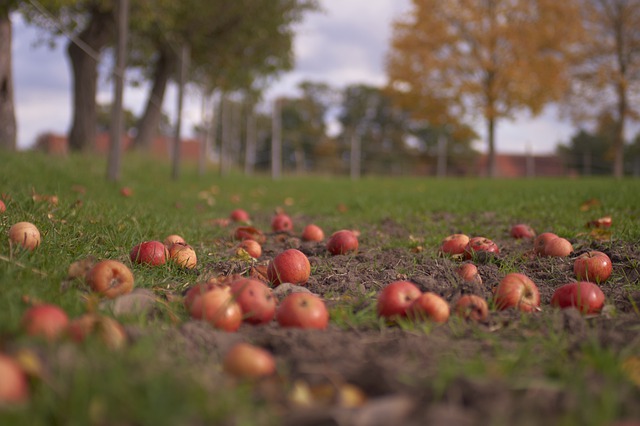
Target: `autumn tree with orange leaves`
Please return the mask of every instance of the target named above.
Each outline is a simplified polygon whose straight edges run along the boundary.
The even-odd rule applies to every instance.
[[[459,122],[481,117],[486,125],[489,176],[496,176],[495,149],[495,134],[496,122],[501,119],[511,119],[517,111],[528,111],[533,115],[539,114],[547,103],[560,99],[567,88],[567,50],[582,38],[577,2],[550,0],[414,0],[411,12],[395,22],[391,49],[388,57],[387,70],[391,92],[400,105],[415,113],[416,118],[426,119],[437,125]]]

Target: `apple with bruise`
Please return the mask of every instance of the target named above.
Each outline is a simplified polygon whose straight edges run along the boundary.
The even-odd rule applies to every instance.
[[[456,268],[456,272],[459,277],[465,282],[471,283],[482,284],[482,280],[477,267],[474,263],[466,262],[461,264]]]
[[[223,365],[224,371],[236,377],[240,378],[255,379],[272,375],[275,373],[276,369],[275,359],[270,352],[257,346],[246,343],[237,343],[228,351],[223,360]]]
[[[309,241],[318,242],[323,241],[325,237],[324,232],[320,227],[314,224],[307,224],[303,230],[300,238],[304,241]]]
[[[570,255],[573,251],[573,247],[570,241],[566,239],[561,237],[557,237],[547,242],[544,248],[543,256],[554,257],[566,257]]]
[[[50,304],[38,304],[32,306],[24,312],[22,319],[22,325],[28,335],[44,337],[46,340],[53,341],[57,339],[64,333],[65,333],[69,323],[69,319],[67,314],[63,309],[56,305]]]
[[[4,354],[0,354],[0,407],[5,407],[11,405],[16,405],[24,403],[28,401],[30,397],[30,393],[27,376],[25,372],[18,362],[13,358]]]
[[[329,313],[323,300],[315,294],[303,292],[295,292],[288,295],[281,301],[276,311],[276,320],[281,327],[291,327],[307,329],[318,329],[323,330],[327,328],[329,321]]]
[[[242,310],[239,304],[235,300],[230,288],[227,286],[216,286],[200,295],[196,295],[190,306],[190,314],[192,318],[206,321],[216,328],[231,332],[236,331],[240,326],[242,322]]]
[[[9,230],[8,235],[11,242],[31,251],[38,247],[41,242],[41,236],[37,227],[32,223],[22,221],[24,222],[19,222],[12,225]]]
[[[86,274],[85,279],[88,286],[95,292],[109,299],[113,299],[124,294],[130,293],[133,289],[134,285],[134,276],[130,269],[124,264],[115,260],[104,260],[95,264]]]
[[[267,278],[275,287],[283,283],[289,283],[297,285],[305,285],[310,276],[311,270],[309,261],[306,255],[297,249],[287,249],[279,254],[272,260],[268,263],[267,270]]]
[[[461,255],[465,252],[465,249],[471,238],[467,234],[456,233],[457,234],[452,234],[444,238],[441,243],[439,249],[440,253],[452,256],[456,256]]]
[[[185,243],[178,242],[173,244],[168,248],[169,260],[175,264],[183,268],[188,269],[194,269],[197,265],[197,256],[195,251],[192,246]]]
[[[577,309],[584,314],[597,314],[602,310],[605,300],[605,296],[599,286],[593,283],[585,281],[574,282],[563,285],[556,289],[551,299],[551,306],[562,308],[567,308],[572,307]]]
[[[263,244],[266,240],[266,236],[258,229],[254,227],[248,226],[240,226],[235,229],[233,235],[234,239],[239,240],[253,240],[259,242],[257,243]]]
[[[339,230],[331,235],[326,246],[330,254],[335,255],[339,255],[358,252],[359,244],[358,238],[355,233],[349,230]]]
[[[406,317],[408,311],[414,300],[421,296],[422,292],[414,283],[408,281],[400,280],[392,282],[382,289],[378,295],[377,300],[377,310],[378,316],[391,320],[398,318]]]
[[[293,230],[293,222],[290,216],[285,213],[277,213],[272,219],[271,223],[271,227],[273,231],[278,233],[283,232],[289,232]]]
[[[510,232],[511,236],[516,239],[532,239],[536,237],[536,233],[530,225],[522,223],[512,225]]]
[[[237,250],[242,249],[252,258],[257,259],[262,256],[262,246],[257,241],[253,240],[242,240],[236,248]]]
[[[480,252],[486,253],[490,253],[496,255],[500,252],[499,248],[495,242],[488,238],[484,237],[471,237],[469,241],[465,247],[464,252],[464,258],[468,260],[473,258]]]
[[[151,266],[159,266],[165,264],[169,257],[167,248],[161,241],[145,241],[133,247],[130,252],[130,258],[133,263],[144,264]]]
[[[253,279],[241,279],[231,283],[230,288],[235,300],[241,307],[243,314],[243,321],[256,325],[269,323],[274,318],[277,304],[276,298],[273,293],[272,289],[260,281]]]
[[[494,299],[496,309],[503,310],[510,308],[514,308],[524,312],[532,312],[540,310],[540,296],[538,288],[532,280],[524,274],[518,273],[509,273],[500,281],[496,289]]]
[[[477,295],[462,295],[457,301],[454,308],[456,315],[468,321],[483,322],[487,320],[489,316],[489,311],[488,304],[485,299]]]
[[[606,281],[610,276],[612,272],[612,262],[608,255],[600,251],[590,251],[580,255],[574,260],[573,271],[579,281],[588,281],[598,283],[598,284]]]
[[[434,293],[430,292],[425,292],[416,298],[411,304],[407,312],[408,317],[414,320],[428,320],[439,323],[443,323],[447,321],[450,315],[450,307],[446,300]]]

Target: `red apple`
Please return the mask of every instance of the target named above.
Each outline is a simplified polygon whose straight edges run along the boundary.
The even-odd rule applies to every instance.
[[[549,240],[544,247],[543,255],[551,257],[566,257],[570,255],[573,251],[573,247],[571,243],[567,239],[560,237]]]
[[[272,354],[268,351],[262,348],[246,343],[237,343],[226,354],[223,361],[223,367],[226,372],[236,377],[252,379],[269,376],[275,373],[276,369],[275,360]]]
[[[293,230],[293,223],[291,217],[284,213],[278,213],[272,218],[271,227],[274,232],[289,232]]]
[[[33,250],[38,247],[41,241],[40,233],[37,227],[33,224],[29,222],[18,222],[10,227],[8,235],[11,242],[19,245],[28,250]]]
[[[520,273],[509,273],[501,280],[495,292],[495,305],[497,309],[502,310],[513,307],[523,312],[531,312],[539,310],[540,302],[540,295],[536,284],[529,278],[525,275]]]
[[[254,240],[261,244],[265,242],[266,238],[262,232],[258,229],[254,227],[248,226],[242,226],[236,228],[234,232],[234,239],[239,240]]]
[[[133,194],[133,190],[129,187],[125,187],[127,186],[120,188],[120,194],[125,197],[131,197]]]
[[[209,291],[215,287],[219,287],[220,285],[216,283],[208,282],[203,283],[198,283],[194,285],[187,290],[184,295],[183,301],[186,309],[190,312],[194,300],[198,297],[204,294]]]
[[[185,239],[181,236],[176,234],[173,234],[168,236],[162,241],[167,248],[171,246],[172,244],[177,243],[181,243],[186,244],[186,243]]]
[[[612,223],[612,219],[611,216],[605,216],[589,222],[587,223],[587,227],[603,228],[607,228],[611,227]]]
[[[326,329],[329,321],[329,313],[322,299],[315,294],[302,292],[296,292],[288,295],[282,300],[276,311],[276,319],[280,326],[285,327],[293,327],[309,329]]]
[[[414,319],[427,319],[439,323],[443,323],[448,320],[450,313],[449,305],[445,299],[434,293],[430,292],[425,292],[415,299],[411,304],[407,312],[407,317]]]
[[[551,240],[558,238],[558,236],[554,233],[548,232],[544,232],[535,237],[534,242],[534,252],[539,255],[544,255],[546,246]]]
[[[264,324],[268,323],[274,318],[277,304],[276,299],[271,288],[270,288],[262,282],[255,279],[241,279],[233,282],[230,286],[231,292],[240,306],[243,312],[243,320],[251,324]]]
[[[521,224],[516,224],[511,227],[510,234],[513,238],[520,239],[531,239],[535,238],[536,234],[532,227],[527,224],[519,223]]]
[[[464,250],[464,255],[465,259],[471,259],[479,252],[484,252],[488,253],[499,254],[499,249],[496,243],[488,238],[482,237],[472,237],[469,241]]]
[[[9,405],[25,403],[28,400],[30,395],[27,377],[23,369],[17,361],[6,355],[0,353],[0,408]]]
[[[194,269],[197,265],[197,256],[195,250],[189,245],[185,243],[179,243],[179,242],[171,245],[168,250],[169,259],[177,265],[183,268],[190,269]]]
[[[236,209],[231,212],[230,217],[231,221],[236,222],[242,222],[246,223],[250,222],[250,216],[248,212],[243,209]]]
[[[610,258],[605,253],[598,251],[591,251],[582,254],[575,259],[573,269],[577,279],[581,281],[588,281],[598,283],[604,282],[608,279],[612,272],[612,263]]]
[[[119,322],[112,318],[100,315],[88,313],[74,319],[69,323],[68,332],[71,338],[77,342],[81,342],[91,335],[96,335],[109,349],[120,349],[126,344],[127,336],[124,328]]]
[[[461,277],[464,282],[482,284],[482,279],[478,271],[477,266],[472,263],[466,262],[461,264],[456,270],[456,273]]]
[[[485,299],[476,295],[462,295],[455,304],[454,312],[455,310],[456,315],[466,320],[470,320],[476,322],[482,322],[488,320],[489,312],[488,305]]]
[[[580,282],[575,282],[566,284],[556,289],[551,299],[551,305],[555,307],[564,308],[573,307],[577,308],[580,312],[587,314],[592,314],[599,313],[604,306],[605,296],[599,286],[591,282],[584,281]]]
[[[130,269],[124,264],[115,260],[104,260],[95,264],[87,273],[85,279],[87,284],[93,291],[106,297],[112,299],[124,294],[130,293],[134,286],[134,277]]]
[[[460,255],[464,253],[466,247],[470,240],[470,237],[465,234],[453,234],[444,238],[441,243],[439,251],[444,254],[452,256]]]
[[[422,293],[418,287],[411,282],[401,280],[392,282],[382,289],[377,298],[377,312],[380,317],[391,319],[407,316],[407,312],[414,300],[421,296]]]
[[[2,213],[6,211],[6,207],[5,203],[1,200],[0,201],[0,213]]]
[[[65,311],[56,305],[50,304],[39,304],[31,307],[24,312],[22,319],[22,324],[28,335],[35,336],[40,336],[50,341],[54,341],[65,332],[69,323],[69,319]]]
[[[235,302],[234,298],[228,286],[215,286],[210,290],[201,295],[196,296],[191,304],[190,313],[192,318],[204,320],[208,322],[216,328],[232,332],[237,330],[240,326],[242,322],[242,311],[239,304]]]
[[[351,253],[358,251],[359,244],[358,239],[354,232],[347,230],[341,230],[332,234],[329,239],[326,246],[328,251],[333,255],[337,255]]]
[[[288,249],[277,255],[273,260],[269,262],[267,269],[267,279],[275,286],[284,283],[289,283],[299,285],[303,285],[309,280],[311,269],[309,261],[306,255],[296,249]]]
[[[130,258],[133,263],[144,264],[152,266],[157,266],[165,264],[168,258],[168,252],[164,244],[159,241],[145,241],[133,247],[130,253]]]
[[[325,237],[323,230],[318,226],[314,224],[309,224],[305,226],[301,235],[302,240],[307,241],[321,242]]]
[[[237,249],[241,249],[245,251],[250,256],[255,259],[261,258],[262,253],[262,249],[261,244],[254,240],[243,240],[238,244]]]

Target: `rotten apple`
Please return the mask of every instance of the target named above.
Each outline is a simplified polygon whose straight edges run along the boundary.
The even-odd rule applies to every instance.
[[[447,321],[450,315],[450,310],[448,302],[437,294],[430,292],[425,292],[414,300],[407,311],[407,316],[412,319],[417,320],[422,320],[427,319],[439,323],[443,323]]]
[[[240,226],[235,229],[233,235],[234,239],[239,240],[254,240],[261,244],[265,242],[266,238],[264,234],[258,229],[254,227],[248,226]]]
[[[608,279],[612,272],[612,262],[608,255],[600,251],[589,251],[578,256],[574,261],[573,270],[578,280],[583,281],[588,281],[598,283],[604,282]]]
[[[8,234],[10,241],[28,250],[33,250],[39,246],[41,241],[41,236],[37,227],[32,223],[23,221],[16,223],[10,227]]]
[[[469,241],[465,247],[464,252],[464,256],[466,260],[471,259],[475,257],[479,252],[495,254],[495,255],[499,254],[499,248],[495,242],[488,238],[484,237],[471,237]]]
[[[306,255],[297,249],[287,249],[279,254],[269,262],[267,269],[267,278],[275,287],[282,283],[289,283],[299,285],[303,285],[309,280],[311,269],[309,261]]]
[[[457,301],[454,308],[456,315],[468,321],[480,322],[487,321],[489,314],[489,310],[488,305],[485,299],[476,295],[462,295]]]
[[[185,243],[178,242],[171,245],[168,249],[169,259],[174,263],[182,268],[191,269],[195,268],[197,265],[197,256],[195,251],[192,246]]]
[[[235,281],[230,285],[231,292],[242,309],[244,321],[251,324],[264,324],[268,323],[274,318],[276,309],[277,302],[272,290],[262,282],[255,279],[248,278]]]
[[[236,253],[241,249],[245,251],[251,258],[258,259],[262,254],[262,246],[257,241],[248,239],[249,240],[242,240],[236,248]]]
[[[146,264],[152,266],[157,266],[165,264],[169,256],[166,246],[161,241],[145,241],[133,247],[130,252],[130,258],[133,263],[142,264]]]
[[[359,245],[358,238],[354,232],[350,230],[339,230],[331,235],[328,241],[326,246],[328,251],[333,255],[338,255],[357,252]]]
[[[378,316],[388,319],[392,319],[406,317],[408,311],[414,300],[421,296],[422,292],[414,283],[408,281],[401,280],[390,283],[382,289],[377,298],[377,310]]]
[[[539,310],[540,302],[540,296],[538,288],[532,280],[524,274],[518,273],[509,273],[501,280],[496,289],[494,299],[496,309],[501,310],[511,308],[515,308],[523,312],[531,312]]]
[[[281,301],[276,311],[276,319],[279,325],[283,327],[294,327],[308,329],[326,329],[329,321],[329,313],[323,300],[315,294],[302,292],[295,292],[288,295]]]
[[[246,343],[237,343],[226,354],[223,361],[223,367],[226,372],[236,377],[252,379],[269,376],[275,373],[276,369],[275,360],[272,354],[268,351],[262,348]]]
[[[605,296],[599,286],[593,283],[585,281],[574,282],[563,285],[556,289],[551,299],[551,305],[555,307],[564,308],[573,307],[585,314],[595,314],[600,312],[604,306]]]
[[[482,284],[482,279],[479,273],[477,266],[470,262],[466,262],[459,265],[456,270],[457,275],[465,282],[471,283]]]
[[[115,260],[104,260],[95,264],[86,274],[85,279],[88,286],[95,292],[107,298],[112,299],[124,294],[130,293],[134,286],[134,277],[130,269],[124,264]]]

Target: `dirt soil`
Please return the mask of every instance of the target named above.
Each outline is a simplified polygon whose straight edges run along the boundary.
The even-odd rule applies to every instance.
[[[555,384],[541,373],[539,379],[531,376],[537,367],[529,367],[521,378],[516,371],[501,371],[499,357],[522,348],[528,337],[561,336],[566,349],[566,363],[579,358],[584,344],[594,340],[617,354],[622,351],[640,353],[640,316],[636,308],[640,305],[640,251],[636,245],[619,242],[572,241],[577,251],[568,258],[540,258],[531,254],[532,242],[505,237],[496,241],[502,250],[499,256],[482,259],[478,265],[483,284],[465,284],[453,273],[458,261],[434,257],[434,248],[420,249],[400,223],[387,220],[361,231],[360,250],[356,255],[329,256],[323,243],[307,243],[285,235],[269,236],[261,260],[266,262],[285,248],[298,248],[309,257],[313,273],[305,288],[324,297],[328,305],[350,304],[355,312],[374,309],[376,293],[390,282],[400,279],[413,280],[422,290],[438,293],[452,303],[463,294],[477,294],[490,301],[493,289],[502,277],[501,266],[526,274],[539,286],[543,311],[535,314],[523,314],[510,310],[492,313],[486,323],[466,323],[455,317],[442,326],[425,325],[424,329],[393,326],[365,327],[354,324],[345,330],[332,323],[327,331],[312,331],[280,328],[276,323],[259,327],[243,325],[237,334],[220,332],[201,322],[189,320],[168,333],[167,340],[171,347],[197,363],[220,358],[233,343],[244,340],[266,348],[276,356],[281,378],[258,383],[255,388],[256,399],[275,407],[286,425],[513,425],[556,424],[582,409],[574,391]],[[551,296],[558,286],[574,280],[572,269],[573,259],[581,253],[593,249],[604,251],[612,258],[616,277],[602,286],[608,305],[603,314],[586,317],[573,309],[557,310],[549,307]],[[634,391],[617,395],[627,419],[640,419],[640,391],[636,385]],[[200,272],[203,276],[244,272],[247,263],[223,261],[204,266]],[[591,371],[593,387],[583,391],[596,396],[600,391],[598,373]],[[391,239],[408,241],[406,247],[380,249]],[[475,375],[457,366],[474,364],[483,372]],[[360,391],[365,395],[364,402],[350,404],[348,396],[358,396]],[[545,348],[530,346],[531,356]],[[296,396],[310,404],[294,403]],[[343,399],[337,389],[345,391]]]

